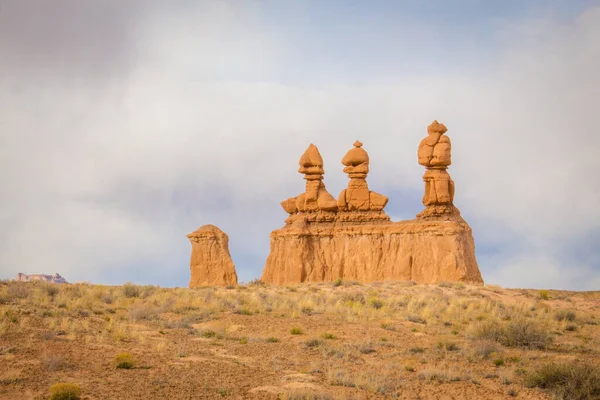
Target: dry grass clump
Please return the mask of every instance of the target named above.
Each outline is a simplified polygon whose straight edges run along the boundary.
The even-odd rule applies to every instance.
[[[525,384],[529,387],[537,387],[550,391],[557,399],[564,400],[581,400],[596,399],[600,398],[600,367],[589,364],[574,362],[568,363],[549,363],[541,366],[525,377]]]
[[[466,379],[466,377],[456,373],[447,370],[431,369],[422,371],[418,375],[419,378],[428,382],[435,382],[442,383],[457,382]]]
[[[140,287],[129,282],[128,282],[123,285],[122,290],[124,296],[128,298],[135,298],[139,297],[141,292],[141,288]]]
[[[574,311],[562,309],[560,309],[555,312],[555,319],[558,321],[567,321],[571,322],[575,321],[576,317],[576,313]]]
[[[58,383],[50,386],[50,400],[79,400],[81,397],[81,390],[79,386],[75,384],[67,383]]]
[[[9,301],[12,300],[23,299],[27,298],[30,294],[30,289],[25,283],[16,282],[11,284],[7,287],[6,296]]]
[[[41,360],[43,365],[45,366],[46,370],[51,371],[57,371],[65,368],[68,366],[68,362],[66,358],[63,354],[56,352],[51,353],[47,353],[43,355]]]
[[[488,359],[491,354],[501,352],[502,348],[499,343],[495,341],[484,339],[479,339],[471,341],[470,351],[472,355],[478,358],[484,359]]]
[[[468,335],[473,339],[479,339],[495,341],[509,347],[541,348],[542,349],[547,347],[551,343],[552,339],[546,326],[535,320],[523,318],[509,321],[502,321],[494,320],[484,321],[472,327]]]
[[[334,386],[355,387],[373,393],[386,396],[387,397],[392,395],[399,390],[400,386],[399,382],[399,378],[394,376],[390,372],[365,371],[353,373],[346,369],[337,367],[328,370],[327,375],[329,384]]]
[[[303,345],[307,348],[316,348],[321,346],[324,345],[324,341],[319,339],[309,339],[305,341],[304,340]]]
[[[116,355],[113,361],[114,364],[117,369],[133,369],[136,363],[134,358],[131,354],[127,353],[121,353],[117,355]]]

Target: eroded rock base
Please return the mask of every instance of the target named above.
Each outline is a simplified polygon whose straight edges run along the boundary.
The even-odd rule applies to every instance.
[[[364,283],[387,280],[410,280],[424,284],[452,281],[479,284],[483,283],[475,256],[475,248],[471,229],[458,212],[444,220],[417,219],[408,221],[392,222],[382,216],[372,223],[365,223],[364,214],[340,213],[329,221],[323,220],[312,222],[302,218],[302,214],[294,215],[285,227],[271,233],[270,253],[267,259],[261,280],[267,283],[280,284],[307,282],[333,281],[337,279],[356,280]]]

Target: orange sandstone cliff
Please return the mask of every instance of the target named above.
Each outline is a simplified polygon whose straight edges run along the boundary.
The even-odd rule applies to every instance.
[[[311,144],[300,160],[300,171],[307,181],[305,193],[282,202],[282,206],[289,216],[284,227],[271,233],[270,252],[261,278],[264,282],[278,284],[305,282],[332,281],[339,278],[367,282],[390,280],[410,280],[420,283],[436,283],[444,281],[456,281],[479,284],[483,283],[475,256],[475,248],[471,230],[453,203],[454,183],[446,171],[451,162],[451,145],[444,125],[434,121],[428,128],[428,137],[422,140],[418,152],[419,163],[427,168],[423,178],[425,184],[424,209],[414,220],[391,222],[384,209],[388,201],[387,197],[369,190],[366,180],[369,169],[369,156],[358,140],[341,161],[350,180],[347,188],[342,191],[335,203],[322,182],[324,172],[322,159],[316,147]]]
[[[216,226],[212,225],[204,225],[194,232],[187,235],[192,245],[192,251],[190,263],[191,279],[190,277],[189,288],[193,288],[206,285],[224,286],[237,284],[237,276],[234,264],[229,253],[228,242],[228,236]]]

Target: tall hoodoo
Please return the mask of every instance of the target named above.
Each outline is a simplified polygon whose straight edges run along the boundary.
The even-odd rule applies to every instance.
[[[347,174],[350,179],[348,187],[341,192],[338,201],[338,207],[340,211],[382,211],[388,202],[388,197],[369,190],[366,180],[367,175],[369,171],[369,157],[367,152],[362,148],[363,143],[359,141],[355,141],[353,149],[349,150],[343,158],[342,163],[345,167],[343,171]]]
[[[323,165],[323,160],[318,149],[314,144],[310,144],[299,160],[300,167],[298,172],[304,175],[306,181],[305,192],[295,197],[284,200],[281,204],[282,208],[290,215],[290,221],[294,220],[293,215],[299,213],[322,211],[327,212],[334,212],[338,209],[336,201],[331,194],[327,192],[323,179],[324,172]]]
[[[447,171],[447,167],[451,165],[451,143],[449,137],[445,134],[447,131],[447,127],[436,120],[427,128],[428,136],[421,141],[418,151],[418,163],[426,167],[426,171],[423,177],[425,184],[425,193],[422,201],[426,208],[416,216],[421,219],[449,219],[460,216],[459,210],[453,206],[454,192],[454,183]]]

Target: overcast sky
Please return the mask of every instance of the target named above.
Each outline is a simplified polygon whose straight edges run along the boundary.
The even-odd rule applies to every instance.
[[[446,124],[453,146],[453,164],[449,171],[456,184],[455,203],[473,229],[478,262],[485,282],[511,287],[600,290],[600,143],[597,118],[600,105],[600,4],[596,1],[509,0],[497,1],[159,1],[0,0],[0,278],[13,278],[16,273],[60,273],[68,280],[121,285],[124,281],[165,286],[187,286],[191,245],[185,235],[210,222],[229,234],[231,251],[241,282],[259,277],[269,250],[269,231],[282,227],[286,216],[279,201],[303,192],[304,184],[296,163],[310,142],[318,146],[324,159],[326,188],[336,197],[348,184],[340,160],[359,138],[371,156],[370,188],[391,198],[386,210],[393,220],[411,219],[422,209],[423,169],[417,162],[416,150],[434,118]]]

